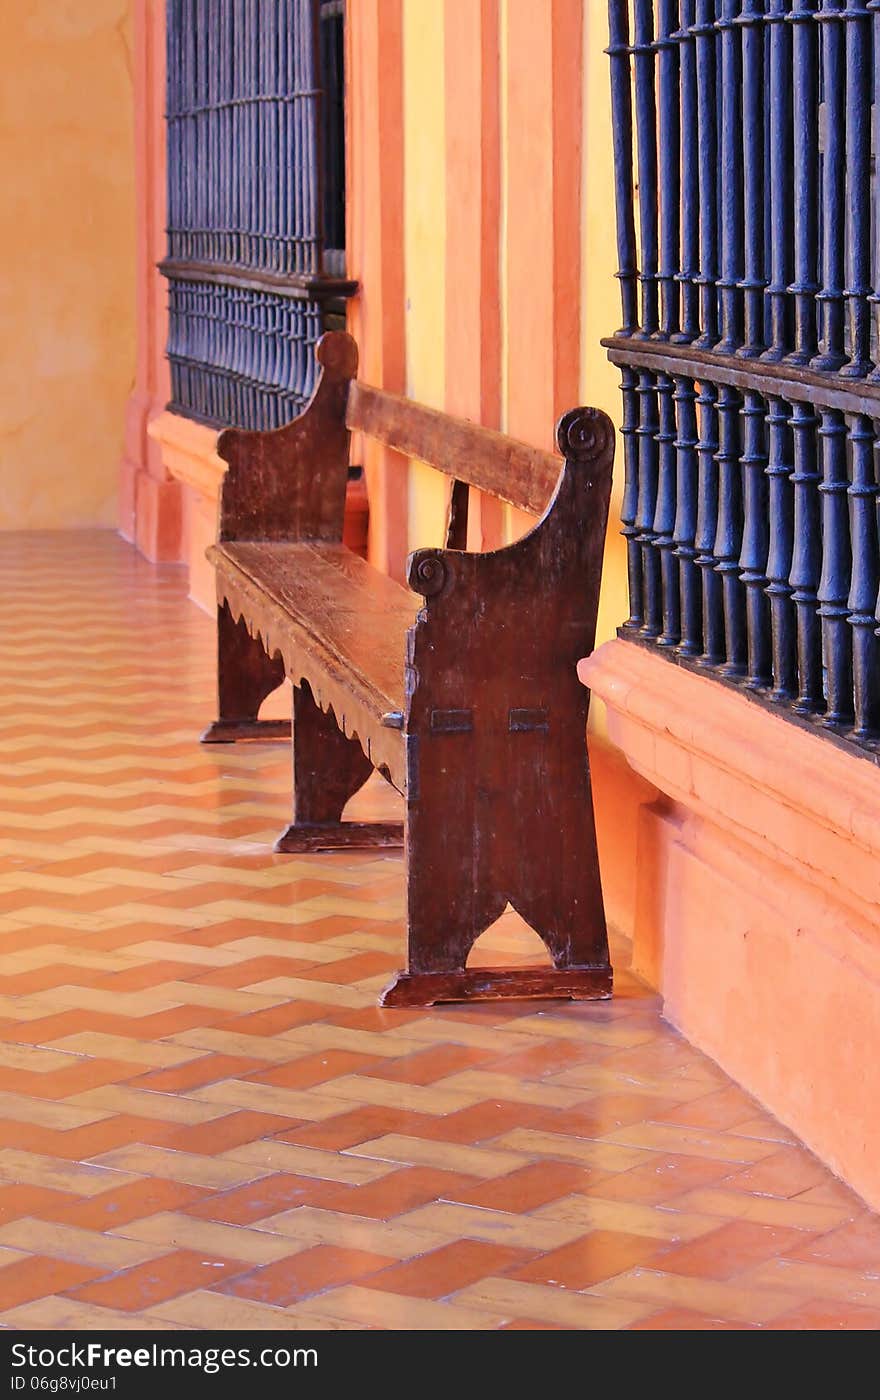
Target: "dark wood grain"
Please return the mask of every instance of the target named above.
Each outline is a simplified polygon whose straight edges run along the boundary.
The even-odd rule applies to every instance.
[[[448,973],[403,973],[386,989],[381,999],[381,1006],[400,1008],[429,1006],[436,1003],[475,1000],[565,998],[575,1000],[591,1000],[608,999],[612,994],[612,971],[607,965],[594,968],[558,970],[554,968],[516,969],[483,967]]]
[[[466,481],[454,480],[450,492],[445,534],[445,546],[450,549],[463,550],[467,548],[467,544],[470,489]]]
[[[314,544],[262,544],[250,541],[215,546],[207,552],[216,569],[218,594],[269,655],[280,657],[287,677],[296,685],[306,679],[322,711],[331,711],[345,735],[355,736],[372,764],[384,772],[401,793],[406,785],[402,734],[382,723],[383,714],[404,708],[403,655],[407,631],[418,607],[418,598],[341,546]]]
[[[408,637],[406,705],[408,966],[409,973],[462,973],[474,941],[511,905],[542,938],[558,969],[607,967],[608,955],[585,737],[589,695],[577,682],[576,663],[593,650],[613,457],[614,432],[605,414],[582,408],[560,419],[557,438],[567,458],[554,500],[537,526],[515,545],[483,555],[438,549],[416,551],[409,560],[409,582],[427,601]]]
[[[556,426],[561,459],[418,405],[348,381],[358,360],[353,340],[342,334],[325,336],[318,351],[324,371],[314,398],[300,419],[273,434],[224,433],[220,448],[231,464],[221,508],[221,542],[208,552],[217,570],[222,674],[242,666],[235,716],[221,711],[221,722],[255,723],[260,689],[281,672],[294,683],[294,821],[278,842],[279,851],[313,851],[389,845],[401,839],[397,823],[345,823],[344,804],[377,767],[406,798],[408,968],[384,997],[386,1006],[501,996],[610,996],[611,976],[597,855],[585,730],[590,695],[577,680],[576,663],[593,649],[613,458],[614,430],[604,413],[575,409]],[[417,550],[409,559],[406,590],[341,545],[348,427],[437,466],[454,478],[444,549]],[[551,953],[550,969],[465,969],[472,944],[510,906],[532,925]],[[516,544],[484,554],[465,553],[469,484],[543,516]]]
[[[218,719],[201,736],[202,743],[223,743],[251,739],[269,739],[289,736],[290,726],[282,722],[257,719],[261,703],[284,681],[284,667],[280,659],[267,654],[260,642],[252,637],[244,620],[233,617],[228,605],[222,597],[219,601],[217,619],[218,641]]]
[[[349,428],[360,431],[407,456],[415,458],[535,515],[543,512],[556,485],[562,464],[558,457],[490,430],[442,413],[399,396],[357,382],[353,384],[348,402],[347,421]]]
[[[266,432],[227,429],[218,438],[217,453],[229,464],[221,489],[219,540],[291,541],[307,539],[338,542],[342,540],[350,440],[344,417],[350,382],[357,370],[357,347],[349,335],[331,332],[320,340],[316,353],[322,369],[316,390],[306,409],[288,425]]]
[[[372,822],[340,821],[335,824],[312,824],[295,822],[281,835],[274,846],[274,850],[279,853],[288,853],[312,854],[352,849],[357,850],[380,849],[400,849],[404,847],[404,826],[402,822],[382,821]]]
[[[325,648],[351,677],[373,695],[376,713],[403,707],[404,693],[402,662],[406,634],[419,607],[419,598],[356,555],[339,546],[306,543],[270,545],[251,543],[221,545],[211,554],[216,566],[225,574],[230,565],[249,577],[275,606],[278,615],[291,619],[302,649]]]

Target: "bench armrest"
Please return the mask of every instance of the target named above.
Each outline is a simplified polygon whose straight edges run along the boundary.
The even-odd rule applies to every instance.
[[[467,608],[463,595],[469,595],[481,619],[487,606],[498,609],[500,618],[510,623],[513,609],[518,625],[531,615],[539,616],[558,609],[564,599],[573,599],[577,613],[587,621],[592,613],[593,624],[583,656],[592,650],[612,477],[614,449],[614,429],[607,415],[598,409],[578,408],[566,413],[557,424],[556,437],[564,461],[554,493],[542,517],[523,538],[493,551],[474,553],[442,548],[424,548],[409,554],[406,577],[411,590],[425,596],[429,618],[453,606],[466,622]]]
[[[516,677],[517,700],[502,702],[536,710],[556,704],[561,690],[567,697],[564,709],[586,716],[588,697],[576,698],[576,663],[593,651],[613,467],[614,429],[608,417],[599,410],[580,408],[563,415],[557,427],[557,441],[565,459],[554,496],[537,525],[519,541],[487,553],[470,553],[441,548],[421,549],[409,555],[407,576],[410,587],[426,600],[408,637],[406,729],[417,730],[438,707],[490,709],[503,698],[493,695],[500,677]]]
[[[327,332],[315,349],[321,371],[316,388],[305,410],[289,424],[267,432],[227,429],[219,436],[217,452],[229,465],[221,489],[219,541],[281,541],[316,540],[329,542],[342,540],[350,435],[344,420],[350,383],[357,373],[358,355],[356,342],[344,332]]]

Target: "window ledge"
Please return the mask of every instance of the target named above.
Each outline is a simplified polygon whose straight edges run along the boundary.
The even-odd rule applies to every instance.
[[[794,725],[740,693],[673,665],[636,644],[615,638],[579,663],[578,676],[607,705],[609,737],[623,752],[631,767],[683,808],[696,813],[797,872],[800,878],[823,885],[873,924],[880,895],[880,776],[874,764]]]
[[[216,454],[218,431],[165,409],[149,422],[148,435],[160,445],[163,462],[170,475],[193,489],[200,495],[216,500],[228,465]]]
[[[664,794],[639,815],[637,857],[629,864],[634,893],[634,965],[662,992],[665,1017],[788,1126],[876,1209],[880,1208],[880,1072],[873,1048],[880,1016],[880,785],[876,766],[781,718],[737,692],[674,665],[632,641],[614,639],[578,665],[580,677],[607,705],[609,734],[631,766]],[[623,807],[605,821],[626,822]]]

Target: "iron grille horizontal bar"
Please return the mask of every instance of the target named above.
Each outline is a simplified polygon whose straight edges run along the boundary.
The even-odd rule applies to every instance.
[[[321,301],[338,298],[349,298],[357,293],[359,284],[355,280],[320,274],[279,274],[226,264],[191,262],[179,259],[166,258],[158,264],[159,271],[168,279],[231,286],[257,291],[270,291],[276,295],[300,300]]]
[[[322,94],[320,89],[306,89],[298,92],[272,92],[234,96],[219,100],[168,110],[165,115],[166,122],[171,123],[212,113],[217,113],[258,104],[286,104],[319,98]]]
[[[810,402],[845,411],[862,413],[880,418],[880,383],[849,379],[836,374],[810,370],[784,364],[769,366],[725,354],[697,349],[692,345],[680,345],[656,341],[648,342],[617,336],[603,339],[601,343],[608,351],[610,360],[617,365],[646,366],[656,371],[687,376],[696,380],[706,379],[765,394],[784,393],[787,399]]]

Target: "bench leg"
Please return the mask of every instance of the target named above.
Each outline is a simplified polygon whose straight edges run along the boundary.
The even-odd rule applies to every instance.
[[[559,764],[556,789],[544,783],[541,765],[527,762],[521,767],[508,755],[509,786],[490,791],[479,780],[479,758],[475,750],[457,765],[449,748],[437,764],[424,745],[419,800],[407,804],[407,858],[408,966],[386,990],[381,1005],[403,1007],[472,999],[533,998],[605,999],[612,995],[612,982],[588,773],[584,753],[572,752],[570,765]],[[466,967],[468,956],[477,938],[497,920],[508,904],[537,932],[551,955],[553,965],[526,968]],[[428,784],[429,762],[437,785]],[[454,771],[457,781],[453,787],[447,780]]]
[[[281,659],[268,656],[260,641],[251,637],[243,620],[235,621],[226,602],[218,606],[218,717],[201,736],[201,743],[226,743],[249,739],[283,739],[289,737],[291,727],[286,720],[258,720],[260,704],[284,681],[284,667]]]
[[[342,813],[347,802],[363,786],[374,770],[357,740],[343,735],[332,714],[325,714],[317,704],[308,683],[304,681],[293,692],[293,745],[294,821],[276,843],[275,851],[288,853],[403,846],[403,823],[385,822],[342,822]]]

